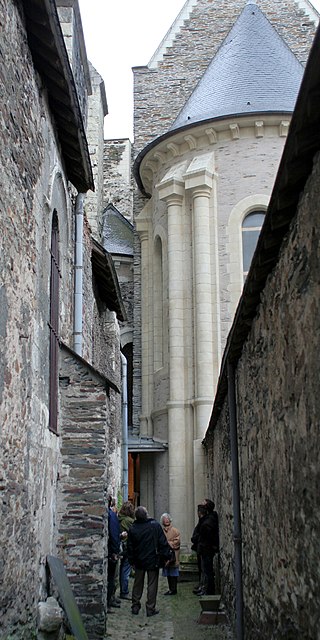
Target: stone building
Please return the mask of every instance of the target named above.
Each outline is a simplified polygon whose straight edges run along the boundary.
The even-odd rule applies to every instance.
[[[0,180],[0,282],[0,478],[1,514],[0,549],[0,635],[2,639],[36,637],[38,604],[49,596],[46,556],[59,556],[64,562],[90,638],[101,638],[105,632],[106,550],[107,538],[105,512],[108,493],[117,494],[121,487],[121,396],[120,323],[126,317],[114,263],[101,244],[103,197],[103,121],[107,108],[103,81],[87,60],[77,0],[0,0],[1,31]]]
[[[140,501],[157,517],[168,509],[182,532],[184,549],[188,550],[196,516],[196,505],[207,493],[207,467],[202,442],[208,426],[219,375],[222,353],[269,201],[287,134],[299,87],[319,16],[308,1],[231,1],[188,0],[147,67],[134,67],[134,172],[138,188],[134,194],[135,254],[134,298],[139,302],[134,310],[134,407],[131,449],[138,472]]]
[[[318,29],[305,72],[263,227],[225,348],[213,410],[204,442],[208,457],[209,491],[215,498],[220,515],[221,561],[224,596],[233,617],[235,597],[237,627],[248,640],[273,638],[314,640],[319,638],[319,547],[320,525],[319,472],[319,357],[320,279],[319,275],[320,125],[318,102],[320,87],[320,33]]]

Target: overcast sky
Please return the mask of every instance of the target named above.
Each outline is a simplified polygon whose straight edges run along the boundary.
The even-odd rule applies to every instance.
[[[133,108],[132,93],[132,67],[147,64],[186,1],[184,0],[120,0],[79,0],[81,14],[88,58],[103,78],[105,83],[109,114],[105,119],[105,138],[133,138],[132,127],[132,112]],[[313,0],[312,4],[320,11],[320,0]]]

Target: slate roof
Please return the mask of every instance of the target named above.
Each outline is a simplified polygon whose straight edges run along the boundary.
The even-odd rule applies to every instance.
[[[303,67],[255,3],[250,2],[245,7],[183,108],[173,124],[170,131],[196,123],[223,117],[260,113],[293,112],[303,73]]]
[[[105,210],[103,216],[104,220],[103,227],[103,246],[108,252],[112,254],[132,256],[133,254],[133,226],[117,209],[114,205],[110,204]]]
[[[93,237],[92,239],[92,252],[91,256],[92,268],[96,281],[100,297],[106,304],[108,309],[116,312],[117,316],[120,321],[125,321],[127,318],[116,271],[112,257]]]

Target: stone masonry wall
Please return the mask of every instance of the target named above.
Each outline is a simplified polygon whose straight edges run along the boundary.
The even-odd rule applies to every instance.
[[[69,352],[62,348],[60,374],[60,408],[61,456],[59,468],[59,487],[57,505],[58,552],[65,565],[89,637],[93,640],[102,638],[105,632],[106,568],[106,545],[107,537],[106,502],[108,434],[109,426],[109,403],[105,381]]]
[[[99,74],[90,63],[89,63],[92,89],[92,94],[89,98],[89,111],[88,124],[86,132],[88,142],[95,187],[95,192],[90,191],[86,194],[85,205],[85,209],[93,237],[101,242],[102,217],[103,205],[103,153],[104,149],[103,140],[104,116],[104,105],[101,94],[104,90],[103,80]]]
[[[132,207],[133,207],[132,196],[131,163],[131,144],[129,139],[104,140],[104,194],[103,196],[104,208],[110,203],[114,205],[122,215],[132,222],[133,218]]]
[[[88,117],[88,95],[91,91],[88,67],[88,60],[86,59],[85,52],[81,20],[79,9],[78,0],[56,0],[59,19],[62,30],[67,51],[75,82],[80,107],[83,120],[86,128]]]
[[[39,572],[43,569],[43,555],[50,550],[54,505],[53,493],[57,472],[57,438],[48,431],[48,394],[47,390],[49,334],[48,330],[51,218],[48,204],[52,196],[54,165],[62,172],[58,154],[55,150],[54,139],[46,102],[40,92],[27,43],[22,14],[17,11],[17,4],[9,0],[0,0],[1,41],[0,71],[2,96],[0,110],[0,182],[1,194],[0,217],[0,297],[1,301],[0,324],[0,475],[0,571],[1,575],[0,604],[0,637],[14,627],[16,637],[30,639],[40,592]],[[67,278],[63,289],[67,297],[68,282]]]
[[[57,133],[42,82],[33,65],[25,27],[22,2],[10,0],[0,0],[0,73],[2,97],[0,107],[0,309],[0,573],[1,577],[0,600],[0,639],[30,640],[36,630],[38,601],[47,598],[45,569],[46,555],[56,555],[55,536],[57,493],[61,438],[49,430],[49,374],[50,254],[52,216],[55,209],[59,220],[60,288],[60,338],[71,347],[73,343],[74,190],[64,172],[64,164],[57,141]],[[90,340],[96,331],[92,285],[91,242],[86,224],[84,236],[84,290],[85,300],[84,333],[85,355],[91,363],[94,356],[102,366],[104,353],[104,372],[110,366],[120,380],[120,357],[114,356],[119,339],[117,323],[103,307],[105,333],[111,323],[112,365],[108,360],[108,350],[101,341],[99,355],[93,355]],[[117,393],[112,393],[109,400],[107,420],[113,420],[112,448],[119,451],[120,406]],[[104,561],[103,549],[97,567],[98,574]],[[104,433],[104,452],[109,444]]]
[[[320,316],[319,237],[320,158],[319,156],[300,202],[297,216],[283,245],[278,264],[268,278],[252,328],[243,350],[236,372],[243,550],[243,571],[246,638],[267,640],[271,638],[313,640],[319,637],[319,549],[320,519],[318,445],[320,402],[318,389],[319,373],[319,320]],[[229,456],[227,443],[229,428],[225,409],[210,436],[209,454],[211,491],[215,495],[220,513],[222,548],[226,550],[226,565],[232,564],[231,535],[229,526],[231,481],[230,468],[224,465]],[[229,608],[233,609],[232,584],[227,576],[226,592]]]

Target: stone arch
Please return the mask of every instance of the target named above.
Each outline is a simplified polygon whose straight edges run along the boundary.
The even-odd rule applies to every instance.
[[[231,319],[233,316],[243,288],[243,270],[242,266],[243,262],[242,255],[242,224],[245,217],[251,212],[255,210],[267,210],[270,197],[265,194],[256,194],[245,197],[237,203],[230,213],[227,230],[227,254],[229,257],[229,277],[230,309]]]
[[[56,211],[59,223],[59,248],[61,259],[60,270],[61,268],[62,283],[66,282],[67,277],[66,270],[66,265],[69,263],[66,259],[70,245],[71,231],[71,203],[69,198],[67,186],[60,170],[56,167],[52,174],[50,184],[49,193],[50,195],[48,200],[49,202],[50,214],[52,215],[53,211]],[[50,227],[49,236],[51,235],[51,225]]]
[[[51,211],[56,208],[59,218],[59,226],[61,235],[62,235],[68,244],[70,234],[70,222],[71,216],[69,215],[71,206],[71,204],[68,193],[67,185],[60,170],[57,166],[52,173],[49,190],[49,199]]]

